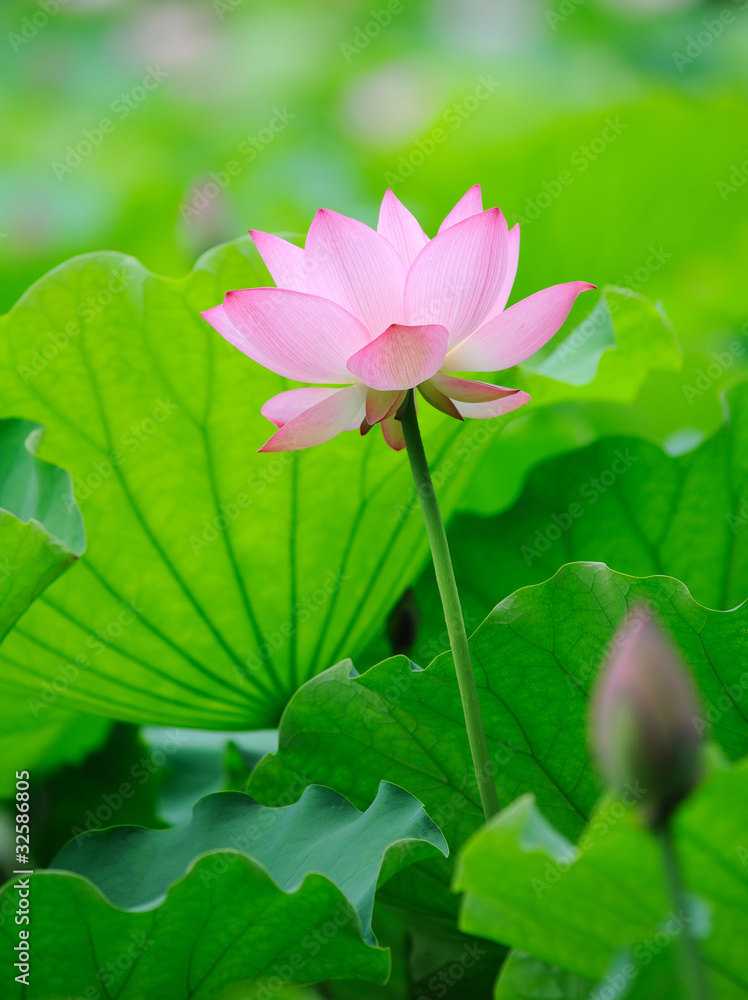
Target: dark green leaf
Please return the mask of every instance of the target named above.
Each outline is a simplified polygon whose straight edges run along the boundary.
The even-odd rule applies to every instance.
[[[745,662],[748,604],[731,613],[709,612],[695,603],[681,583],[669,578],[636,579],[613,572],[602,564],[571,564],[546,583],[521,590],[498,605],[471,639],[473,661],[500,801],[505,804],[525,792],[533,791],[543,812],[568,837],[579,835],[600,791],[585,743],[590,686],[614,632],[627,610],[643,601],[651,604],[692,667],[706,702],[714,736],[732,759],[748,753],[748,713],[745,707],[748,678]],[[372,800],[382,779],[393,781],[417,795],[455,850],[481,824],[482,816],[469,754],[451,654],[439,656],[426,670],[413,670],[405,657],[394,657],[357,676],[351,674],[351,662],[340,663],[303,687],[289,704],[280,729],[278,753],[261,763],[250,780],[250,792],[269,805],[293,788],[294,775],[334,787],[360,806]],[[430,860],[406,872],[384,891],[402,907],[451,920],[456,904],[448,889],[450,862]]]
[[[309,788],[298,803],[278,810],[265,809],[240,793],[218,793],[199,802],[190,825],[162,832],[124,827],[82,837],[63,850],[56,863],[83,872],[97,884],[78,874],[53,870],[33,875],[34,963],[29,989],[16,985],[8,996],[40,1000],[59,995],[85,996],[87,990],[107,988],[120,1000],[168,997],[172,1000],[210,1000],[224,989],[313,982],[333,978],[361,978],[383,983],[389,972],[389,955],[376,944],[370,921],[376,886],[402,867],[427,854],[447,850],[443,838],[417,801],[402,789],[384,783],[374,804],[363,815],[337,794],[326,788]],[[11,968],[15,936],[7,925],[0,941],[6,968]],[[12,902],[17,890],[9,884],[4,894]]]
[[[347,434],[326,445],[296,454],[255,454],[272,429],[259,407],[288,383],[230,347],[199,315],[231,289],[269,281],[249,238],[204,256],[188,279],[156,278],[130,258],[102,253],[72,260],[36,284],[0,324],[1,411],[46,422],[45,454],[69,468],[90,536],[85,560],[45,595],[7,639],[0,656],[3,684],[32,689],[41,701],[61,693],[69,705],[132,721],[214,728],[257,728],[274,724],[298,684],[371,638],[403,585],[415,578],[428,549],[420,520],[407,516],[411,478],[406,458],[387,449],[380,435]],[[475,425],[459,424],[434,413],[427,426],[427,445],[437,473],[447,465],[442,495],[447,513],[452,510],[487,439],[473,440]],[[35,368],[34,358],[52,344],[50,361]]]
[[[464,930],[512,945],[574,973],[592,978],[604,977],[616,950],[631,947],[635,960],[649,965],[668,943],[674,943],[686,924],[699,937],[704,930],[697,911],[677,912],[666,892],[659,845],[653,836],[639,824],[635,811],[619,802],[610,803],[594,816],[577,849],[560,835],[541,814],[530,794],[514,802],[467,843],[458,861],[454,887],[465,892],[460,922]],[[711,912],[711,931],[698,943],[711,977],[713,994],[721,1000],[736,1000],[748,996],[748,984],[743,957],[748,925],[748,883],[740,850],[745,837],[745,800],[748,793],[748,768],[742,764],[729,771],[718,771],[682,806],[675,820],[677,848],[687,888],[705,902]]]
[[[497,596],[549,578],[565,561],[599,559],[617,570],[639,576],[664,573],[683,581],[698,602],[710,608],[730,609],[748,598],[748,380],[737,383],[728,394],[725,425],[693,451],[673,458],[646,440],[626,437],[602,439],[577,452],[550,460],[533,469],[521,496],[510,510],[492,519],[460,514],[450,526],[450,544],[466,615],[476,621],[487,613]],[[426,570],[415,594],[423,616],[422,632],[412,654],[415,660],[426,643],[443,632],[443,622],[433,574]]]

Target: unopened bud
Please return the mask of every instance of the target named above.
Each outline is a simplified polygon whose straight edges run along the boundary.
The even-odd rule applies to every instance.
[[[646,822],[656,825],[666,820],[677,804],[689,794],[699,779],[703,714],[693,682],[679,652],[646,610],[640,608],[629,615],[617,632],[613,642],[613,651],[602,671],[593,696],[593,744],[600,768],[610,785],[619,790],[635,782],[644,790],[641,804]]]

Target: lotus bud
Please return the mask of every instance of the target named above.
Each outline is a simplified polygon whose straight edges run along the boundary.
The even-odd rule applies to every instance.
[[[703,715],[694,685],[679,652],[647,611],[641,607],[630,614],[615,635],[612,652],[600,675],[593,698],[593,745],[600,769],[611,786],[620,791],[633,789],[640,803],[645,821],[653,827],[665,822],[673,810],[691,791],[699,779]]]

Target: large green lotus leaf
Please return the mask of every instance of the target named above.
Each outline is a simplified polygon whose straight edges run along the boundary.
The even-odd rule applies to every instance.
[[[363,814],[329,788],[309,787],[297,804],[267,810],[239,792],[216,793],[198,802],[190,823],[164,832],[122,827],[88,835],[70,843],[56,859],[57,866],[71,871],[45,871],[33,876],[34,935],[36,954],[30,988],[7,994],[31,999],[55,996],[86,996],[86,991],[112,985],[119,1000],[210,1000],[228,986],[246,987],[248,998],[259,997],[262,984],[307,983],[328,979],[361,978],[383,983],[389,972],[389,953],[378,946],[370,924],[376,886],[404,866],[430,853],[448,850],[442,835],[411,794],[385,782],[372,806]],[[126,969],[108,980],[96,974],[125,954],[131,957]],[[2,939],[4,959],[10,968],[15,933],[6,926]],[[16,891],[11,883],[4,892],[12,901]]]
[[[66,471],[39,459],[36,454],[43,428],[31,422],[17,419],[0,420],[0,641],[27,608],[47,586],[76,561],[85,548],[85,534],[80,510],[70,500],[71,490],[70,476]]]
[[[154,277],[130,258],[105,253],[72,260],[37,283],[0,325],[0,409],[45,422],[45,454],[69,468],[90,536],[86,557],[29,612],[7,640],[0,657],[2,683],[30,686],[41,702],[60,693],[72,705],[127,720],[208,728],[256,728],[275,724],[284,705],[298,685],[344,655],[357,653],[381,628],[383,617],[424,563],[427,546],[405,456],[391,452],[378,435],[346,434],[323,446],[294,454],[255,454],[270,431],[259,407],[288,383],[235,351],[200,318],[199,311],[221,300],[226,289],[270,282],[249,239],[209,252],[184,281]],[[500,434],[507,420],[453,422],[424,406],[424,429],[445,515],[449,516],[492,438]],[[525,446],[518,449],[522,477],[537,449],[532,421],[524,425]],[[630,379],[629,365],[622,364],[622,380]]]
[[[544,462],[531,472],[522,494],[510,510],[492,519],[459,514],[450,525],[449,538],[463,605],[468,619],[481,620],[498,596],[549,578],[565,561],[599,559],[618,570],[640,576],[665,572],[685,582],[697,602],[712,608],[731,609],[748,598],[748,380],[742,380],[728,392],[725,425],[693,451],[673,457],[641,438],[604,438],[579,451]],[[421,637],[413,656],[418,659],[418,647],[444,630],[433,574],[425,573],[415,593],[423,619]]]
[[[745,708],[748,605],[729,613],[711,612],[695,603],[682,583],[667,577],[637,579],[614,572],[600,563],[567,565],[549,582],[520,590],[499,604],[470,639],[490,757],[494,765],[500,802],[507,803],[525,792],[534,792],[544,813],[568,837],[579,835],[600,791],[585,744],[590,687],[616,627],[629,609],[643,601],[651,604],[693,668],[713,723],[713,735],[732,759],[748,753],[748,714]],[[286,708],[279,733],[279,751],[259,764],[248,784],[251,794],[269,804],[280,801],[299,777],[335,788],[359,806],[372,801],[382,778],[400,784],[420,799],[455,851],[481,823],[482,816],[465,733],[451,653],[442,654],[425,670],[414,670],[405,656],[394,657],[356,676],[348,660],[330,669],[301,688]],[[438,919],[453,916],[456,903],[448,890],[450,861],[428,861],[398,878],[385,891],[407,909],[418,909]]]
[[[379,436],[344,435],[331,444],[297,454],[255,454],[272,428],[259,412],[263,402],[288,384],[231,348],[200,318],[199,311],[221,300],[227,288],[270,283],[249,240],[244,240],[203,257],[192,275],[180,281],[155,277],[131,259],[107,253],[73,260],[38,282],[2,322],[0,339],[1,409],[45,422],[45,453],[71,470],[76,497],[86,518],[89,546],[85,559],[32,610],[7,639],[1,662],[4,684],[30,687],[42,702],[60,692],[69,704],[129,720],[217,728],[253,728],[274,723],[289,695],[300,682],[368,639],[401,585],[416,574],[427,548],[419,521],[400,517],[396,505],[407,499],[410,483],[407,459],[388,450]],[[470,429],[434,413],[427,443],[437,468],[450,455],[453,469],[474,460],[481,449],[474,443],[454,452],[455,443]],[[448,511],[452,509],[465,478],[452,474],[441,491]]]
[[[373,804],[362,814],[336,791],[318,785],[306,788],[297,803],[277,808],[267,808],[240,792],[217,792],[198,800],[189,822],[167,830],[148,830],[136,827],[117,827],[84,835],[70,842],[56,857],[51,867],[75,872],[91,880],[112,903],[125,909],[149,908],[161,902],[169,887],[185,874],[196,857],[215,850],[240,850],[266,869],[277,884],[288,891],[298,887],[307,872],[319,871],[344,890],[358,909],[365,937],[371,937],[370,923],[377,881],[389,878],[406,860],[449,850],[443,836],[416,798],[398,786],[383,781]]]
[[[581,976],[604,977],[616,950],[631,947],[636,957],[676,939],[687,919],[693,932],[697,914],[677,912],[666,893],[659,845],[637,820],[635,812],[612,802],[596,814],[577,849],[547,822],[530,794],[515,801],[469,841],[457,862],[455,888],[465,892],[459,924],[466,930],[513,946]],[[710,911],[710,931],[699,945],[710,976],[713,996],[731,1000],[748,997],[748,981],[744,959],[748,919],[748,888],[740,849],[745,837],[745,802],[748,791],[748,768],[743,764],[712,775],[679,810],[675,823],[676,844],[687,887]]]

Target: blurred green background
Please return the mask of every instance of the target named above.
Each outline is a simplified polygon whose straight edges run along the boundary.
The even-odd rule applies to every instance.
[[[432,233],[445,213],[470,184],[481,182],[486,205],[499,204],[509,219],[522,223],[523,247],[515,297],[560,281],[579,279],[623,285],[663,304],[685,346],[685,370],[647,385],[633,422],[663,440],[680,429],[709,430],[720,421],[717,389],[745,366],[748,323],[748,0],[458,0],[273,0],[2,0],[0,231],[1,311],[7,310],[31,282],[71,255],[104,248],[132,253],[157,273],[181,276],[204,249],[254,228],[302,235],[318,206],[330,207],[374,223],[381,194],[390,185]]]

